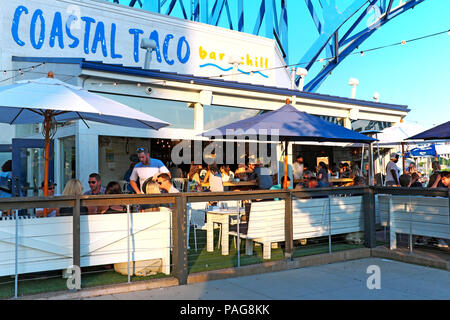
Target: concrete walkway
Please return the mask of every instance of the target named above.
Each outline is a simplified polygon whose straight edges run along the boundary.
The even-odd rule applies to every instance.
[[[397,300],[450,299],[450,272],[443,270],[378,258],[367,258],[363,259],[277,272],[220,280],[142,291],[102,296],[88,299],[129,300],[208,300],[212,299],[223,300],[288,300],[293,299],[297,300],[308,299],[320,300],[325,299],[346,299],[357,300],[361,299],[376,300]],[[368,266],[379,266],[381,289],[368,289],[367,283],[368,277],[374,278],[374,272],[367,273]],[[375,284],[374,280],[369,282]]]

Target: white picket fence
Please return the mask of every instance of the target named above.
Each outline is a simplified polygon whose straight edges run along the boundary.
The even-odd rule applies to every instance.
[[[164,210],[159,212],[143,212],[127,214],[81,215],[80,220],[80,235],[81,267],[119,263],[128,261],[129,249],[131,261],[137,261],[155,259],[161,259],[161,271],[166,274],[170,274],[171,218],[171,210]],[[33,219],[17,219],[18,241],[17,265],[19,274],[53,270],[65,269],[73,265],[73,236],[72,225],[73,217],[67,216]],[[14,275],[16,263],[15,245],[16,241],[16,219],[0,220],[0,276]]]

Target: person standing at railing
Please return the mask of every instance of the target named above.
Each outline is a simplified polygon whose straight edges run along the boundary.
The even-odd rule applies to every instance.
[[[400,186],[399,178],[400,172],[400,170],[396,164],[398,162],[399,158],[399,154],[395,153],[391,153],[390,160],[386,167],[386,186]]]
[[[154,158],[150,158],[150,155],[146,147],[141,147],[137,149],[137,154],[140,162],[136,164],[134,168],[130,177],[130,184],[135,192],[138,194],[142,194],[144,193],[142,189],[144,181],[145,181],[149,178],[156,179],[158,175],[164,173],[168,174],[170,180],[170,172],[167,168],[162,161]],[[140,187],[137,183],[138,177],[140,182]]]

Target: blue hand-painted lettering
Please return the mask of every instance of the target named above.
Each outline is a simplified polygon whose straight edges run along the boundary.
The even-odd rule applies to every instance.
[[[89,54],[89,46],[90,32],[90,28],[92,23],[95,23],[95,19],[94,19],[90,17],[83,16],[82,18],[81,16],[81,20],[85,22],[85,26],[84,43],[84,50],[85,54]]]
[[[140,29],[129,29],[129,33],[134,35],[134,43],[133,50],[134,60],[136,63],[139,62],[139,47],[140,49],[139,42],[139,35],[144,33],[144,31]]]
[[[24,13],[24,14],[28,14],[28,10],[26,7],[22,6],[18,6],[15,11],[11,29],[11,32],[14,40],[19,46],[23,46],[26,44],[19,37],[18,32],[21,14]]]
[[[78,17],[73,15],[70,15],[67,20],[66,25],[66,32],[68,37],[73,40],[72,44],[69,45],[70,48],[76,48],[79,44],[80,40],[71,33],[71,28],[72,22],[77,21],[78,19]]]
[[[36,49],[40,49],[43,45],[45,38],[45,19],[44,19],[42,10],[38,9],[34,12],[34,13],[32,17],[30,31],[30,39],[32,46]],[[39,39],[36,43],[36,24],[38,17],[40,21],[40,32]]]
[[[72,49],[77,48],[83,40],[83,50],[85,54],[91,53],[96,54],[100,43],[103,56],[108,58],[108,44],[110,49],[110,57],[113,59],[122,59],[123,55],[117,51],[117,44],[116,39],[118,28],[117,23],[111,23],[111,29],[107,30],[103,21],[96,22],[94,18],[87,16],[80,17],[71,13],[65,22],[65,29],[63,26],[63,17],[61,12],[55,10],[49,34],[46,35],[45,30],[46,17],[41,9],[36,9],[33,13],[29,25],[29,41],[34,49],[40,50],[45,43],[47,35],[49,40],[48,44],[50,48],[55,48],[56,44],[60,49],[65,49],[64,41],[67,40],[67,46]],[[184,64],[189,61],[191,53],[191,49],[188,41],[185,36],[181,36],[178,40],[176,50],[173,48],[175,40],[173,34],[166,34],[162,43],[157,30],[153,30],[148,37],[156,42],[155,54],[158,62],[162,63],[163,61],[169,65],[173,65],[176,59],[179,63]],[[20,46],[25,46],[26,42],[21,39],[19,35],[19,30],[24,28],[23,24],[19,29],[21,23],[27,23],[28,19],[21,19],[25,15],[32,14],[26,6],[18,6],[15,11],[11,27],[11,35],[16,44]],[[129,34],[133,35],[133,57],[135,62],[139,63],[140,41],[141,35],[144,35],[144,31],[136,28],[128,28]],[[84,30],[81,30],[81,34],[74,33],[73,22],[80,20],[85,23]],[[91,38],[91,29],[95,27],[94,35]],[[107,39],[107,32],[110,31],[110,38]],[[66,35],[68,39],[64,39]],[[110,43],[106,42],[110,39]]]
[[[170,40],[173,39],[174,36],[171,34],[167,34],[169,35],[166,35],[163,46],[163,52],[164,60],[165,60],[167,64],[172,65],[174,64],[174,59],[170,60],[168,56],[168,49]]]
[[[116,24],[114,23],[112,23],[111,28],[111,58],[115,59],[124,57],[120,54],[117,54],[115,51],[116,33]]]
[[[91,51],[95,54],[97,50],[98,43],[100,42],[102,47],[102,52],[104,57],[107,57],[107,52],[105,36],[105,32],[104,23],[100,21],[99,21],[96,27],[96,28]]]
[[[177,56],[179,61],[183,64],[184,64],[189,60],[190,54],[190,47],[188,42],[184,36],[183,36],[179,39],[177,49]],[[183,44],[185,44],[186,50],[184,57],[182,57],[182,54]]]
[[[61,13],[59,12],[55,12],[53,23],[50,35],[50,41],[49,43],[50,47],[54,47],[55,43],[55,38],[58,37],[58,43],[60,48],[62,49],[64,48],[63,33],[62,22]]]
[[[162,61],[162,60],[159,43],[159,36],[157,31],[155,29],[150,35],[150,37],[148,37],[156,42],[156,48],[154,50],[156,53],[157,60],[160,64]]]

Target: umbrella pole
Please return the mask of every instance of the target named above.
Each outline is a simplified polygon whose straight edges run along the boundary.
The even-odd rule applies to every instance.
[[[49,152],[50,136],[51,116],[50,111],[46,111],[45,114],[44,127],[45,139],[44,170],[44,196],[47,197],[48,195],[48,187],[49,165]],[[48,212],[46,207],[45,209],[44,207],[44,217],[47,217]]]
[[[288,188],[287,184],[288,168],[288,140],[285,140],[284,161],[284,174],[283,189],[287,189]]]
[[[404,155],[405,157],[404,146],[404,142],[401,142],[402,152],[402,165],[403,173],[404,175],[406,171],[405,168],[405,159]]]

